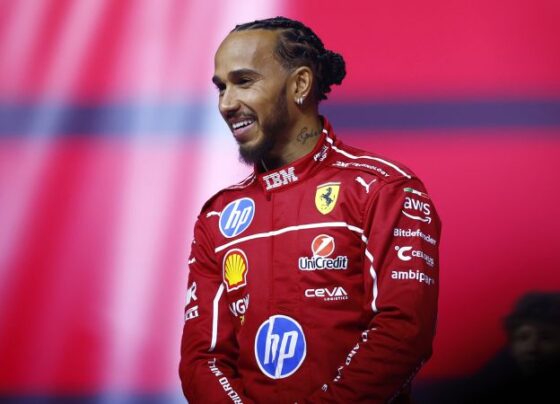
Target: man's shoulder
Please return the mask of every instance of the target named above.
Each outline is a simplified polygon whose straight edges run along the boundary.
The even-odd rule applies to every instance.
[[[366,150],[347,145],[341,142],[337,142],[332,146],[333,152],[328,160],[328,165],[336,169],[363,172],[368,173],[380,179],[380,181],[387,183],[415,178],[417,178],[414,172],[402,163],[371,151]]]
[[[237,183],[224,188],[220,190],[210,197],[203,205],[200,214],[202,215],[206,215],[214,211],[220,212],[226,204],[242,194],[245,194],[248,188],[255,182],[256,178],[255,174],[251,173],[248,177]]]

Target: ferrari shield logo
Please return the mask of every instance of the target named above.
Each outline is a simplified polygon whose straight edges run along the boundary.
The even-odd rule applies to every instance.
[[[331,212],[334,208],[336,204],[339,193],[340,187],[340,182],[332,182],[324,184],[318,186],[316,191],[315,198],[315,205],[319,212],[325,215]]]

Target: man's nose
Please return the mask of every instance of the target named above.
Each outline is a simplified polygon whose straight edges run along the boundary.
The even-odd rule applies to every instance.
[[[239,109],[239,101],[234,90],[230,88],[226,88],[220,98],[219,103],[219,109],[222,115],[226,116]]]
[[[538,351],[540,347],[540,343],[539,338],[537,335],[533,335],[525,341],[525,350],[528,352],[534,353]]]

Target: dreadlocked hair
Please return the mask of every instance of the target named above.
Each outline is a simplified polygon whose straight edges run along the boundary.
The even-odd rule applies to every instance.
[[[291,70],[301,66],[308,66],[314,74],[314,92],[318,101],[327,99],[327,95],[331,90],[333,84],[340,85],[346,74],[345,61],[341,55],[326,49],[323,43],[312,30],[301,22],[278,16],[274,18],[259,20],[238,25],[231,31],[234,32],[258,29],[273,30],[279,30],[279,37],[275,52],[280,63],[286,68]]]

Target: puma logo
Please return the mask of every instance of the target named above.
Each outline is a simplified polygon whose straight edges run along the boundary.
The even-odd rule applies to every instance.
[[[357,178],[356,176],[356,181],[364,187],[366,191],[366,193],[369,193],[369,189],[371,185],[372,184],[377,181],[374,178],[370,183],[366,183],[364,179],[362,177],[358,176]]]

